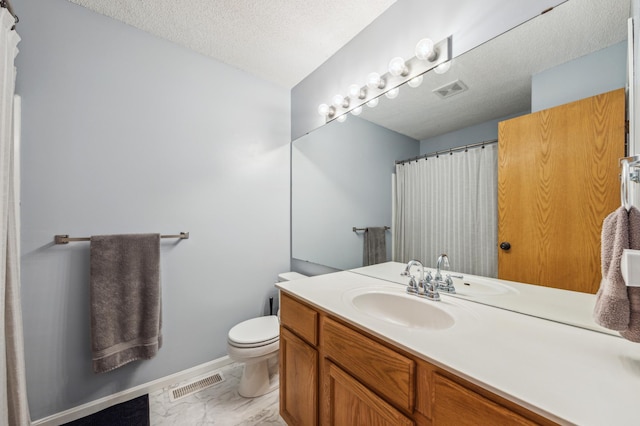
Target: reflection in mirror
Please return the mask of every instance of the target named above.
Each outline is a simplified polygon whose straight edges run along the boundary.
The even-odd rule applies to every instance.
[[[362,267],[363,248],[362,234],[352,233],[352,227],[384,226],[392,224],[392,195],[391,172],[395,161],[484,141],[498,139],[498,122],[624,87],[626,83],[626,42],[629,1],[617,1],[604,7],[596,0],[569,0],[561,5],[453,60],[450,70],[445,74],[427,73],[418,88],[403,86],[395,99],[381,98],[377,108],[365,108],[360,117],[349,116],[345,123],[331,123],[295,141],[292,145],[292,255],[295,268],[305,269],[304,264],[321,265],[328,270]],[[438,97],[433,91],[460,80],[468,89],[446,98]],[[403,142],[399,146],[385,143],[386,136],[377,137],[377,130]],[[422,259],[426,266],[434,267],[436,258]],[[462,262],[452,256],[452,269],[457,270]],[[392,231],[386,238],[387,250],[391,251]],[[365,127],[369,131],[360,135],[355,132]],[[405,281],[399,276],[391,280],[401,283]],[[377,145],[385,146],[378,152]]]

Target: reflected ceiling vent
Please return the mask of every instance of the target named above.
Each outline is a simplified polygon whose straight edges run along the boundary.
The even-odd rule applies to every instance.
[[[455,80],[455,81],[435,89],[433,91],[435,94],[444,99],[450,97],[468,90],[468,86],[460,80]]]

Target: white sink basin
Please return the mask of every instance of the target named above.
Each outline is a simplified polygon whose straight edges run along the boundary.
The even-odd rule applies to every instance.
[[[452,327],[455,323],[454,317],[438,306],[438,302],[433,302],[421,299],[416,296],[403,293],[380,290],[371,290],[354,295],[350,294],[347,298],[354,307],[363,313],[389,323],[408,328],[416,328],[432,330],[444,330]]]

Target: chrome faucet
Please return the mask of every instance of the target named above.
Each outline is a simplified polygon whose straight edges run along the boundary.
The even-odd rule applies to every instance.
[[[402,276],[409,276],[410,278],[406,291],[411,294],[426,298],[433,301],[437,301],[440,300],[437,283],[432,279],[431,272],[427,270],[426,277],[422,263],[416,260],[409,261],[401,275]],[[415,276],[411,275],[410,271],[413,266],[419,266],[420,278],[417,284],[415,280]]]
[[[441,282],[442,280],[441,268],[445,268],[448,270],[450,266],[449,264],[449,260],[447,254],[442,254],[438,257],[436,267],[436,274],[434,279],[438,282]]]
[[[451,274],[446,274],[446,278],[443,280],[441,269],[449,270],[450,266],[448,257],[446,254],[442,254],[437,258],[436,270],[436,274],[434,279],[436,283],[436,287],[440,290],[449,293],[456,293]],[[458,277],[462,279],[462,276]]]
[[[414,260],[409,261],[404,270],[401,274],[401,276],[406,276],[410,277],[410,279],[406,291],[413,294],[418,294],[421,286],[424,280],[424,268],[420,261]],[[418,266],[420,271],[420,277],[419,284],[416,283],[414,275],[411,275],[410,270],[414,266]]]

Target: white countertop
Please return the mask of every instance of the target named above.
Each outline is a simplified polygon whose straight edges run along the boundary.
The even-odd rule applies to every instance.
[[[455,326],[445,330],[435,331],[400,326],[363,313],[350,303],[348,295],[364,288],[404,294],[404,285],[346,271],[287,282],[278,283],[277,287],[364,330],[402,349],[561,424],[596,425],[621,425],[640,424],[640,345],[617,337],[488,306],[443,294],[440,302],[426,301],[451,314],[456,320]]]

